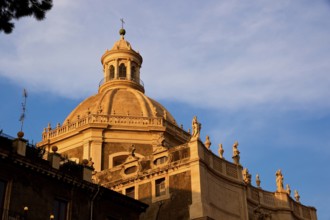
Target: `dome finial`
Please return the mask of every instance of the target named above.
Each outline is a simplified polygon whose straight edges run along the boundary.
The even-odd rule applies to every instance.
[[[119,30],[119,34],[120,34],[123,39],[126,32],[123,26],[124,26],[124,22],[125,23],[123,18],[120,19],[120,20],[122,24],[121,27],[120,32]]]

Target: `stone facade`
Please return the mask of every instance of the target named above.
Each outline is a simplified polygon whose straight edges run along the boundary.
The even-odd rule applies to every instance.
[[[215,219],[234,219],[270,219],[274,220],[308,219],[313,220],[317,219],[315,208],[302,205],[298,202],[293,200],[286,191],[270,192],[251,185],[251,175],[240,165],[240,153],[238,149],[238,141],[233,144],[233,163],[224,159],[222,145],[219,149],[219,157],[209,150],[211,143],[208,137],[204,144],[200,140],[201,123],[194,117],[192,123],[192,131],[185,131],[178,125],[173,117],[162,105],[145,95],[140,70],[142,62],[142,58],[140,54],[132,49],[131,45],[124,38],[125,31],[121,31],[121,39],[115,43],[112,49],[105,52],[101,59],[104,70],[104,81],[100,86],[97,94],[85,100],[64,120],[63,124],[53,128],[49,125],[42,134],[43,140],[37,145],[47,151],[55,144],[61,153],[66,154],[70,158],[86,159],[92,158],[96,171],[93,178],[96,183],[113,190],[147,203],[149,207],[146,212],[141,215],[140,219]]]

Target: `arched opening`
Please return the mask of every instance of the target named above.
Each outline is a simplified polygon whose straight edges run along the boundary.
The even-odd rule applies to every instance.
[[[119,65],[119,78],[121,79],[125,79],[126,77],[126,68],[125,63],[124,65],[123,63]]]
[[[114,79],[115,73],[115,69],[113,65],[110,65],[110,79]]]
[[[121,155],[119,156],[113,157],[113,167],[120,165],[124,163],[128,156],[129,155]]]
[[[131,68],[131,79],[134,81],[136,81],[136,68],[137,67],[133,66]]]

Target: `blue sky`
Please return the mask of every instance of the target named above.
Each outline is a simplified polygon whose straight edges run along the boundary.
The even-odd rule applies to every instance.
[[[103,77],[100,59],[105,50],[111,48],[114,42],[119,39],[120,17],[125,19],[126,38],[143,57],[141,75],[148,96],[161,102],[186,129],[190,127],[192,117],[196,114],[202,125],[202,141],[210,134],[213,152],[217,152],[218,143],[223,143],[226,158],[231,158],[231,147],[235,140],[239,142],[242,164],[249,169],[253,177],[259,172],[262,187],[270,191],[275,191],[275,171],[281,167],[284,177],[284,182],[300,192],[302,203],[317,207],[319,219],[330,220],[329,207],[330,202],[329,171],[330,147],[330,2],[325,0],[301,1],[286,0],[270,1],[258,0],[252,1],[226,0],[187,1],[99,1],[95,3],[84,1],[77,4],[73,1],[57,0],[44,21],[38,22],[32,18],[23,18],[16,22],[14,31],[11,35],[0,34],[0,97],[3,103],[0,108],[0,128],[6,133],[14,136],[20,128],[19,119],[23,88],[28,89],[27,112],[24,130],[28,139],[35,142],[40,141],[42,131],[49,121],[53,126],[64,119],[81,101],[97,92],[98,83]]]

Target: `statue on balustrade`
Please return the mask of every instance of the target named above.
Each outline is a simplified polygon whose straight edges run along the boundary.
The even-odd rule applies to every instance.
[[[283,176],[280,169],[278,170],[277,170],[276,174],[276,178],[277,192],[282,192],[284,191],[283,184],[284,177]]]
[[[193,120],[192,121],[192,128],[193,132],[192,136],[192,140],[198,140],[200,136],[201,125],[202,124],[198,122],[197,117],[198,116],[194,116]]]

